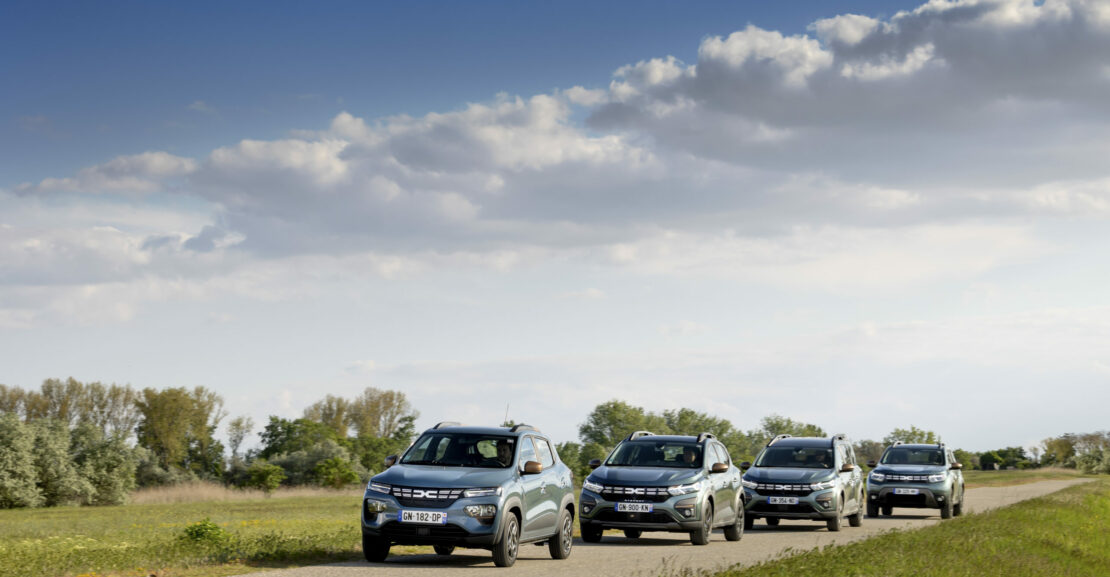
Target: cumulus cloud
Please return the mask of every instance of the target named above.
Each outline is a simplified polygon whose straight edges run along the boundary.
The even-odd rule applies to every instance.
[[[162,189],[166,181],[191,174],[196,170],[197,164],[193,159],[182,157],[159,151],[155,151],[134,155],[118,157],[106,163],[82,169],[73,177],[44,179],[38,183],[22,183],[15,188],[15,193],[28,194],[50,192],[90,192],[143,193],[154,192]]]

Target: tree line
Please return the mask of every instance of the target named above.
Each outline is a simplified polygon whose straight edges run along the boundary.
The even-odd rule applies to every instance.
[[[203,387],[137,389],[124,385],[46,379],[37,391],[0,385],[0,508],[50,506],[67,504],[102,505],[123,503],[134,489],[201,480],[272,491],[281,486],[314,485],[337,488],[366,481],[381,468],[385,456],[402,452],[416,436],[415,421],[419,415],[402,392],[369,388],[351,399],[329,395],[306,408],[299,419],[271,416],[257,433],[258,446],[241,452],[244,442],[256,432],[250,417],[229,418],[221,396]],[[764,416],[757,428],[742,430],[725,419],[687,408],[669,409],[656,413],[615,399],[597,405],[578,428],[578,440],[557,444],[558,455],[583,479],[589,472],[589,460],[604,458],[617,443],[635,431],[648,430],[658,434],[696,435],[708,431],[725,444],[735,461],[751,461],[776,434],[828,437],[823,427],[777,415]],[[970,468],[1028,468],[1050,466],[1074,468],[1093,473],[1110,473],[1110,432],[1053,436],[1035,448],[1009,447],[977,453],[955,449],[956,458]],[[942,441],[938,433],[913,427],[896,429],[881,440],[858,440],[854,445],[858,461],[879,460],[884,449],[895,442],[934,443]],[[216,437],[221,424],[226,434],[227,447]]]

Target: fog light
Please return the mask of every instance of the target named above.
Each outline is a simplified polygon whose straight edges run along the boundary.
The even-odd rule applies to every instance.
[[[827,509],[831,507],[833,498],[832,494],[825,494],[819,496],[815,498],[816,503],[822,507]]]
[[[696,502],[696,498],[691,498],[677,502],[674,507],[676,511],[686,518],[693,518]]]
[[[877,494],[871,494],[870,497],[871,500],[877,500],[878,496]]]
[[[590,513],[596,506],[596,501],[592,499],[582,499],[580,502],[580,506],[583,513],[586,514]]]
[[[483,505],[469,505],[464,508],[464,510],[468,516],[479,518],[486,518],[496,516],[496,506],[491,504],[485,504]]]
[[[938,495],[937,494],[936,499],[939,502],[943,502],[945,499],[946,498],[942,495]]]
[[[387,506],[385,502],[373,500],[366,500],[366,508],[368,512],[377,513],[385,511]]]

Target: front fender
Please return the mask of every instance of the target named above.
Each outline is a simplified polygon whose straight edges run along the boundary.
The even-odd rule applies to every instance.
[[[508,497],[501,506],[501,510],[498,512],[494,543],[500,542],[503,531],[504,522],[508,515],[513,514],[510,512],[514,507],[520,509],[523,517],[523,511],[524,507],[522,501],[519,496],[514,494]],[[523,518],[518,520],[518,525],[523,522]]]

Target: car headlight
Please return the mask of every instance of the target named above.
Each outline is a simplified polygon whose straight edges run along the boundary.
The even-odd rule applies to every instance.
[[[939,483],[945,480],[945,474],[936,474],[934,475],[928,475],[928,483]]]
[[[837,485],[835,480],[830,480],[823,482],[815,483],[811,484],[811,488],[813,491],[817,491],[829,489],[833,488]]]
[[[693,483],[673,486],[668,488],[668,493],[673,496],[695,493],[701,490],[704,485],[704,481],[698,481]]]
[[[370,482],[367,487],[367,490],[381,493],[390,494],[391,492],[391,486],[387,484],[371,481]]]
[[[885,474],[879,472],[873,471],[870,475],[870,480],[877,482],[884,482],[886,477]]]
[[[742,486],[749,489],[756,489],[759,483],[752,481],[742,477],[741,482]]]
[[[484,505],[469,505],[464,508],[465,513],[469,516],[477,518],[488,518],[496,516],[497,506],[490,504],[486,504]]]
[[[591,491],[591,492],[600,493],[604,490],[604,486],[600,484],[595,482],[589,478],[584,480],[583,485],[582,484],[583,489]]]
[[[502,487],[489,487],[487,488],[472,488],[464,490],[462,494],[463,498],[468,498],[492,496],[500,496],[502,492]]]

